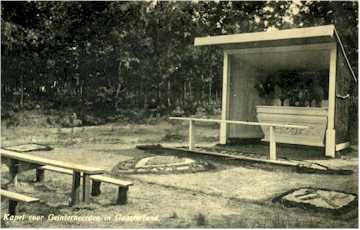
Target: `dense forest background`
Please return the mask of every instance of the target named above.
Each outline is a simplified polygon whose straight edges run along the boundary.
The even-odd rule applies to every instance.
[[[194,38],[200,36],[228,34],[331,24],[335,24],[353,68],[357,74],[358,58],[358,3],[349,1],[338,2],[318,1],[274,1],[204,2],[197,1],[177,2],[148,1],[144,2],[63,2],[43,1],[9,2],[1,1],[1,87],[2,119],[10,117],[14,112],[35,109],[58,111],[72,111],[83,124],[94,123],[89,116],[102,118],[104,122],[123,118],[139,119],[156,114],[162,116],[178,113],[193,114],[200,110],[208,114],[213,114],[219,111],[221,101],[222,51],[209,47],[194,48],[193,44]],[[357,110],[357,96],[353,106],[353,110]],[[354,96],[358,92],[355,85]]]

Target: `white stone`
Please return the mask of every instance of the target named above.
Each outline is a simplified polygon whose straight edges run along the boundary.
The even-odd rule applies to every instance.
[[[154,157],[150,157],[144,158],[137,162],[135,166],[135,168],[146,168],[159,167],[174,166],[178,166],[191,164],[195,162],[193,159],[187,158],[177,158],[182,160],[181,161],[181,162],[168,163],[164,164],[147,164],[148,162],[157,158],[162,157],[160,156],[156,156]],[[163,156],[165,158],[169,156]]]
[[[288,194],[281,199],[284,200],[290,201],[301,204],[301,203],[306,204],[310,204],[317,207],[325,208],[334,210],[343,207],[347,205],[355,199],[357,199],[355,195],[334,191],[330,191],[318,189],[307,189],[303,188],[305,189],[300,189]]]

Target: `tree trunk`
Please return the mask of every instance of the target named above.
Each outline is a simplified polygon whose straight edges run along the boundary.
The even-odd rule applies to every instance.
[[[20,92],[21,90],[20,101],[20,108],[23,108],[24,104],[24,77],[22,73],[21,75],[21,83],[20,88],[21,86]]]
[[[186,85],[186,81],[184,81],[183,84],[183,97],[184,101],[187,95]]]
[[[208,99],[209,103],[211,103],[212,95],[212,83],[211,85],[212,81],[210,81],[209,84],[209,90]]]
[[[161,91],[160,82],[157,86],[157,102],[159,106],[161,102]]]
[[[192,93],[191,80],[190,80],[188,85],[189,89],[189,97],[191,98],[192,97]]]
[[[167,97],[168,107],[169,109],[172,105],[171,98],[172,95],[171,94],[171,83],[170,79],[168,79],[168,83],[167,92],[168,90]]]

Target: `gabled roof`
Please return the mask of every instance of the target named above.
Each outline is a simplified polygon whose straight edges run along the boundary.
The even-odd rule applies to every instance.
[[[212,45],[219,46],[224,49],[235,49],[265,47],[269,47],[295,45],[335,42],[340,45],[340,49],[346,61],[349,70],[355,81],[358,81],[352,69],[340,39],[334,25],[325,25],[323,26],[319,26],[273,31],[257,32],[226,35],[211,36],[203,37],[196,37],[194,43],[195,46],[201,46]]]

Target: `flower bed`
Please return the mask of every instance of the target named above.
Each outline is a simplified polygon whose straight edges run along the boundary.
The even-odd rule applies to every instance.
[[[182,157],[172,156],[160,155],[156,156],[141,158],[136,158],[125,161],[120,162],[114,167],[112,171],[115,175],[119,174],[120,175],[124,173],[136,174],[155,173],[159,174],[182,173],[192,173],[196,172],[207,171],[215,168],[215,166],[204,160],[194,159]]]

